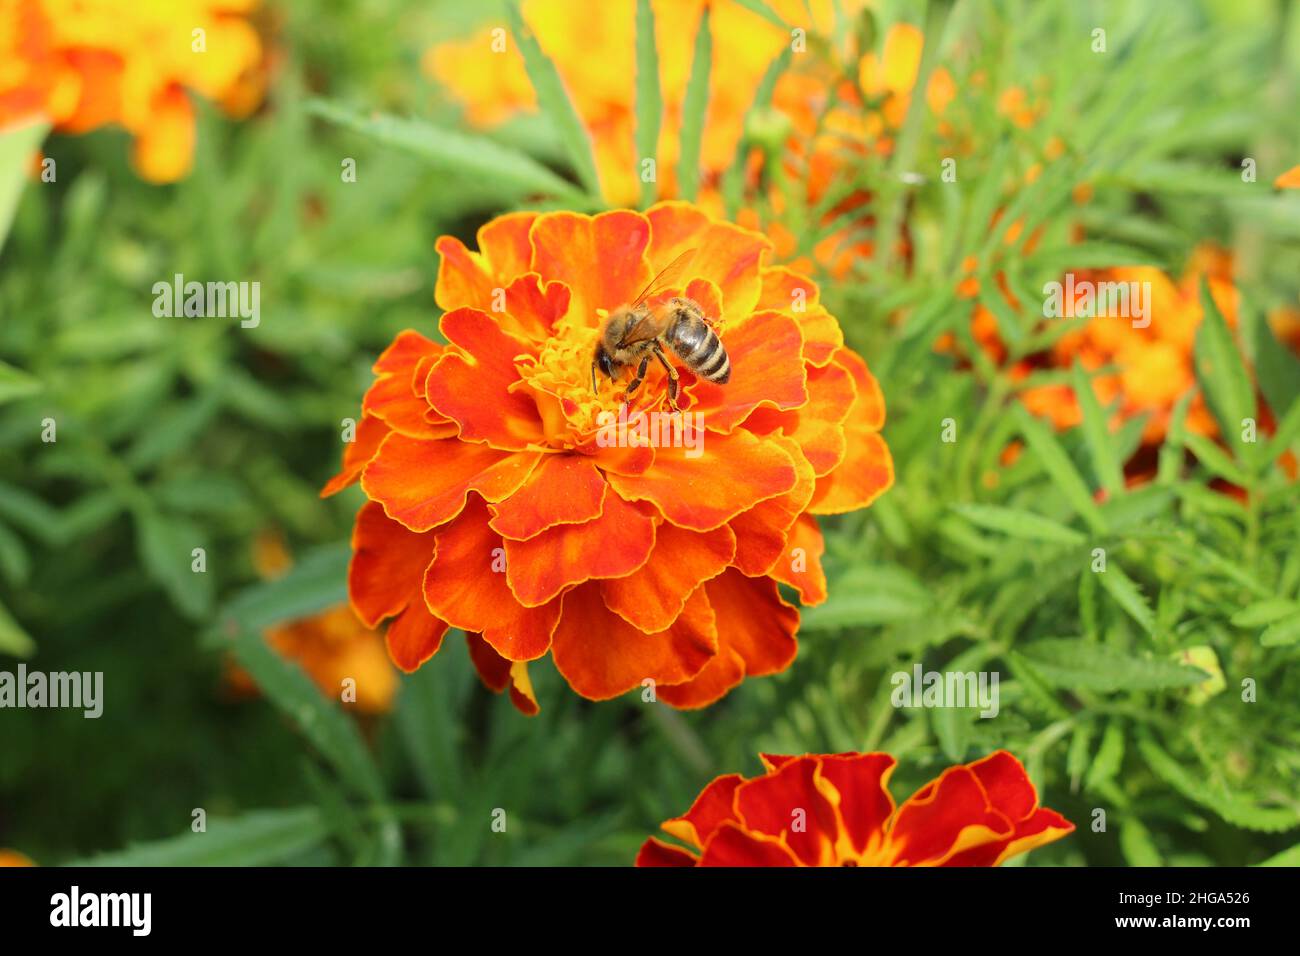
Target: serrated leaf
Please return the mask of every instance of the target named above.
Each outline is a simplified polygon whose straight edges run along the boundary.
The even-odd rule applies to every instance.
[[[1086,484],[1056,438],[1041,421],[1034,417],[1023,405],[1016,403],[1013,407],[1019,429],[1028,441],[1030,448],[1054,483],[1077,513],[1084,519],[1093,531],[1106,531],[1106,521],[1093,499]]]
[[[582,197],[579,190],[571,183],[531,157],[488,138],[434,125],[425,121],[377,113],[365,116],[336,103],[320,99],[307,102],[307,111],[313,115],[364,135],[378,143],[410,153],[428,162],[431,167],[447,173],[488,177],[501,190],[518,194],[535,193],[566,198]]]
[[[651,158],[657,163],[658,145],[663,107],[659,73],[659,61],[656,43],[654,13],[650,0],[637,0],[636,21],[636,140],[639,163]],[[643,175],[641,183],[641,204],[643,208],[652,204],[656,197],[656,183],[653,178],[648,182]]]
[[[536,37],[524,20],[516,2],[509,2],[507,8],[512,32],[522,54],[526,71],[543,113],[548,116],[554,125],[580,181],[590,196],[600,196],[600,185],[590,137],[584,124],[565,89],[563,82],[553,62],[542,49]]]
[[[1094,472],[1100,485],[1110,496],[1117,496],[1125,490],[1122,464],[1116,451],[1114,438],[1111,434],[1103,411],[1087,374],[1080,363],[1076,363],[1072,370],[1074,393],[1082,411],[1084,439],[1090,454]]]
[[[1226,821],[1241,828],[1265,832],[1279,832],[1300,826],[1300,813],[1291,809],[1259,806],[1247,799],[1211,791],[1203,778],[1186,770],[1157,743],[1146,731],[1138,736],[1138,747],[1148,766],[1157,776],[1188,799],[1215,812]]]
[[[151,843],[139,844],[125,850],[71,862],[69,866],[124,867],[262,866],[284,861],[322,843],[327,833],[320,811],[313,807],[254,811],[231,819],[209,818],[206,822],[206,832],[186,832],[179,836]]]
[[[1245,487],[1251,485],[1251,479],[1215,442],[1196,433],[1188,433],[1185,437],[1185,444],[1194,454],[1199,462],[1215,475],[1241,487]]]
[[[1048,682],[1057,687],[1090,689],[1105,692],[1148,690],[1191,686],[1206,680],[1207,676],[1203,671],[1168,660],[1132,656],[1111,646],[1089,642],[1079,638],[1049,638],[1038,640],[1021,648],[1020,652]]]
[[[1137,584],[1116,563],[1110,562],[1104,572],[1099,572],[1099,582],[1104,590],[1116,601],[1125,612],[1149,634],[1154,634],[1156,629],[1154,614]]]
[[[702,11],[695,38],[691,70],[683,100],[678,173],[679,188],[684,199],[694,201],[697,195],[700,178],[699,162],[709,95],[710,78],[712,67],[712,38],[710,22],[710,8],[706,5]]]
[[[1125,738],[1123,725],[1121,721],[1113,719],[1107,723],[1100,745],[1087,774],[1085,785],[1087,790],[1094,791],[1106,784],[1117,776],[1123,760],[1125,749]]]
[[[953,504],[952,509],[980,527],[1001,532],[1015,538],[1027,540],[1044,541],[1069,545],[1081,545],[1087,538],[1079,531],[1028,511],[1000,506],[977,504]]]
[[[1260,388],[1270,407],[1278,418],[1285,418],[1300,411],[1300,359],[1293,355],[1290,349],[1276,338],[1268,322],[1261,320],[1252,324],[1255,331],[1255,372]]]

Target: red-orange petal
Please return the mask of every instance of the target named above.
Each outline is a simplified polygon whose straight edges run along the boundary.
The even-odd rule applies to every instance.
[[[788,762],[774,771],[746,782],[737,788],[734,799],[737,817],[746,830],[781,839],[805,866],[827,866],[834,861],[839,822],[834,806],[817,784],[819,761],[815,756],[806,756]]]
[[[512,704],[525,716],[535,716],[540,710],[528,676],[527,665],[524,661],[510,661],[501,657],[481,635],[467,631],[466,636],[470,658],[484,685],[496,694],[508,689]]]
[[[392,433],[383,442],[378,453],[364,469],[361,482],[366,494],[383,505],[386,514],[413,531],[426,531],[444,523],[460,513],[471,490],[476,491],[491,503],[501,501],[519,488],[542,457],[542,452],[503,452],[484,445],[467,443],[457,439],[425,440]]]
[[[860,855],[873,851],[883,843],[887,825],[896,807],[886,785],[896,764],[894,758],[884,753],[822,755],[819,759],[821,777],[832,785],[839,795],[838,812],[843,831],[854,851]]]
[[[591,216],[568,212],[545,213],[538,216],[531,229],[532,253],[530,269],[549,279],[564,282],[571,292],[570,310],[583,322],[596,324],[596,309],[612,310],[631,301],[649,282],[652,273],[644,255],[650,239],[650,224],[641,214],[624,209]]]
[[[712,431],[729,432],[759,406],[787,409],[799,408],[808,401],[805,366],[802,357],[802,337],[794,319],[777,312],[755,313],[728,327],[721,338],[731,364],[731,380],[724,386],[701,380],[695,384],[692,393],[698,402],[691,410],[703,414],[705,426]]]
[[[653,550],[643,567],[627,576],[600,581],[601,592],[607,607],[641,630],[650,633],[665,630],[679,616],[688,598],[700,584],[720,574],[731,562],[736,550],[735,534],[726,526],[702,533],[679,528],[665,521],[658,526]]]
[[[739,430],[726,435],[707,433],[701,446],[694,451],[678,447],[657,447],[653,465],[641,476],[607,475],[614,489],[625,499],[651,501],[674,525],[699,531],[713,530],[762,501],[790,491],[797,484],[798,472],[790,456],[778,443],[758,438],[746,431]]]
[[[458,517],[435,532],[436,549],[434,559],[423,576],[422,589],[425,604],[433,614],[459,628],[480,633],[499,655],[511,661],[533,660],[546,654],[560,611],[559,601],[543,607],[525,608],[519,604],[506,581],[505,568],[506,556],[502,538],[489,527],[487,509],[476,496]]]
[[[389,624],[386,635],[386,644],[390,658],[404,672],[413,672],[438,651],[448,628],[447,624],[433,616],[418,600],[414,600]]]
[[[526,540],[505,539],[507,565],[506,578],[520,604],[531,607],[549,602],[570,586],[594,579],[620,577],[631,573],[644,565],[655,543],[654,520],[616,495],[606,493],[599,518],[580,524],[558,524]]]
[[[349,568],[349,594],[352,607],[357,616],[366,626],[374,628],[385,618],[398,614],[414,599],[417,604],[423,573],[434,558],[434,535],[415,533],[385,515],[380,505],[367,501],[358,512],[352,536],[353,553]]]
[[[958,853],[1010,838],[1015,832],[1010,819],[990,804],[985,790],[969,766],[951,767],[899,806],[889,832],[886,850],[890,866],[940,865]]]
[[[717,777],[706,786],[686,813],[663,823],[661,829],[695,848],[701,848],[724,822],[737,820],[734,804],[735,791],[746,781],[740,774],[733,773]]]
[[[645,213],[653,230],[648,256],[656,272],[687,250],[696,250],[688,270],[688,276],[710,280],[722,291],[723,319],[730,320],[753,313],[760,294],[762,261],[772,250],[771,241],[761,234],[730,223],[713,219],[692,204],[680,200],[657,203]]]
[[[584,584],[564,594],[562,615],[553,637],[552,654],[556,668],[577,693],[592,700],[609,699],[641,685],[647,678],[661,684],[680,682],[696,674],[717,650],[716,619],[702,588],[696,591],[673,626],[659,633],[645,634],[606,608],[596,584]]]
[[[799,866],[799,860],[789,848],[774,838],[745,830],[733,823],[725,823],[712,837],[701,855],[698,866],[737,867],[776,867]]]
[[[828,595],[826,577],[820,560],[825,548],[824,540],[816,519],[809,515],[801,515],[792,526],[788,535],[782,558],[773,563],[768,572],[778,581],[794,587],[798,592],[802,606],[814,606],[825,601]]]
[[[635,862],[636,867],[694,867],[697,863],[697,857],[685,850],[668,844],[651,836],[645,841],[638,853]]]
[[[320,497],[325,498],[333,495],[356,482],[360,477],[364,468],[376,454],[383,440],[391,430],[378,418],[363,415],[358,425],[352,442],[345,443],[342,468],[321,490]]]
[[[518,540],[527,540],[556,525],[583,523],[600,516],[608,485],[589,457],[575,454],[552,454],[544,457],[523,485],[509,497],[491,506],[491,525],[501,536]]]
[[[777,435],[771,439],[784,447],[797,468],[797,483],[789,492],[761,502],[732,519],[730,526],[737,537],[737,545],[733,564],[748,576],[764,576],[786,554],[787,540],[790,530],[798,516],[804,512],[813,494],[816,480],[812,467],[804,457],[792,439]]]
[[[441,333],[464,352],[449,349],[431,369],[425,381],[425,395],[429,405],[442,415],[459,424],[461,440],[487,443],[501,449],[521,450],[544,440],[543,428],[536,404],[528,394],[510,388],[521,379],[515,365],[515,359],[532,353],[530,344],[505,332],[492,317],[478,310],[466,308],[445,314],[440,321]]]

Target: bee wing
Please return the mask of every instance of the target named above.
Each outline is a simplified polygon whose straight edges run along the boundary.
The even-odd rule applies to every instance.
[[[622,349],[638,343],[656,338],[660,330],[660,324],[651,313],[647,312],[625,330],[618,343],[618,348]]]
[[[685,251],[679,255],[655,276],[641,293],[632,300],[634,309],[651,296],[673,285],[685,272],[693,260],[698,250],[694,248]]]

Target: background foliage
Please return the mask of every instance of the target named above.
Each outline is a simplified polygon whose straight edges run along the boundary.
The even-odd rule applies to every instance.
[[[595,705],[575,698],[546,667],[534,668],[542,713],[530,721],[481,688],[457,640],[404,683],[393,714],[358,722],[264,645],[264,627],[342,601],[354,493],[323,503],[316,492],[337,465],[340,420],[355,413],[374,357],[400,328],[435,329],[433,240],[523,205],[599,209],[583,135],[539,48],[530,62],[544,111],[487,137],[466,128],[448,96],[420,76],[422,48],[507,14],[506,6],[345,1],[320,14],[303,3],[274,3],[280,59],[268,106],[243,124],[203,115],[196,172],[176,187],[150,188],[130,175],[118,133],[48,140],[59,181],[26,186],[0,264],[0,663],[105,673],[106,711],[97,722],[68,711],[8,711],[0,715],[0,841],[51,865],[106,853],[105,862],[627,864],[642,840],[719,772],[758,770],[756,753],[885,749],[900,758],[897,796],[946,766],[1004,746],[1024,759],[1045,800],[1080,826],[1030,864],[1255,864],[1287,851],[1300,821],[1300,595],[1300,487],[1273,463],[1300,443],[1300,366],[1272,339],[1262,315],[1300,292],[1300,195],[1271,192],[1270,175],[1300,159],[1300,115],[1294,111],[1300,24],[1285,2],[1030,3],[1025,0],[879,4],[878,21],[923,24],[960,90],[954,121],[974,142],[955,185],[900,174],[940,168],[946,139],[920,110],[890,157],[861,163],[844,189],[869,189],[881,214],[865,235],[892,235],[905,215],[914,249],[905,267],[884,241],[846,277],[822,281],[823,298],[883,383],[898,484],[869,511],[826,522],[831,600],[804,615],[799,659],[785,675],[746,682],[716,707],[684,714],[631,699]],[[1189,438],[1176,418],[1152,483],[1126,490],[1120,470],[1137,448],[1141,424],[1110,432],[1102,407],[1085,403],[1083,425],[1059,435],[1023,411],[1006,370],[982,358],[968,331],[972,303],[954,294],[970,255],[1012,357],[1042,350],[1057,334],[996,294],[998,272],[1032,304],[1065,267],[1150,262],[1178,275],[1192,247],[1208,238],[1234,249],[1244,306],[1235,336],[1210,305],[1198,343],[1202,388],[1230,437],[1263,395],[1280,423],[1276,437],[1256,445]],[[1000,670],[1003,709],[995,721],[957,710],[906,711],[891,707],[889,675],[920,660],[929,670]],[[220,319],[155,319],[151,283],[175,274],[261,281],[263,322],[254,330]],[[300,561],[285,580],[257,584],[249,542],[272,527],[287,534]],[[997,111],[994,90],[1050,78],[1043,121],[1024,130]],[[775,182],[811,248],[819,216],[789,183]],[[257,679],[262,698],[231,697],[221,678],[232,655]],[[1002,242],[1008,223],[1045,231],[1031,254]],[[209,550],[209,573],[190,574],[186,556],[197,541]],[[1067,153],[1025,184],[1053,136]],[[1080,370],[1040,374],[1090,396]],[[1109,55],[1091,53],[1087,37],[1097,24],[1108,29]],[[207,809],[209,833],[188,834],[194,807]],[[340,184],[341,158],[357,159],[358,182]],[[703,117],[689,105],[682,139],[689,143]],[[1261,182],[1243,183],[1239,164],[1256,158]],[[44,417],[58,421],[57,444],[39,441]],[[1027,449],[1011,466],[998,457],[1017,438]],[[488,828],[496,807],[510,814],[505,835]],[[1210,695],[1202,683],[1218,667],[1227,687]],[[1224,479],[1246,490],[1245,502],[1216,490]],[[1256,681],[1257,702],[1241,702],[1241,679]],[[1086,207],[1071,198],[1081,181],[1096,192]],[[1106,833],[1089,829],[1095,807],[1107,810]],[[1095,547],[1106,549],[1107,572],[1092,574]],[[966,81],[979,70],[995,79],[981,90]],[[935,351],[946,332],[967,348]],[[939,441],[950,417],[959,440]]]

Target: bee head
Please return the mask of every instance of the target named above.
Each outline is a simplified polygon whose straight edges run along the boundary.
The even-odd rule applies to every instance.
[[[616,368],[616,363],[612,355],[606,347],[603,342],[597,344],[593,360],[593,368],[598,369],[601,374],[608,378],[613,378]]]

